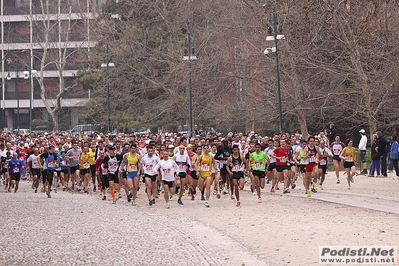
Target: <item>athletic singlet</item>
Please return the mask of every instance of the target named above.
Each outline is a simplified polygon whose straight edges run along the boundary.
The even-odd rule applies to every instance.
[[[339,156],[341,152],[343,149],[343,147],[342,143],[338,143],[334,142],[332,145],[333,155],[338,156]]]
[[[354,147],[350,148],[347,147],[343,149],[343,157],[344,157],[346,162],[353,162],[354,160],[355,153],[355,149],[353,148]]]
[[[255,152],[251,153],[250,156],[250,161],[252,165],[252,170],[259,171],[265,171],[266,163],[266,159],[267,161],[268,157],[265,152],[261,151],[259,153]]]
[[[238,158],[234,158],[233,154],[231,157],[232,158],[231,167],[231,171],[234,173],[243,173],[244,171],[245,165],[239,154],[239,156]]]
[[[135,156],[131,156],[131,153],[128,153],[127,160],[127,172],[137,172],[138,170],[138,156],[136,153]]]
[[[313,149],[312,149],[308,146],[307,146],[309,154],[308,158],[308,162],[311,163],[317,163],[317,148],[315,145]]]
[[[112,174],[115,174],[118,170],[118,161],[116,156],[112,156],[108,155],[109,159],[107,163],[108,165],[108,172]]]
[[[323,148],[320,147],[319,149],[322,156],[322,158],[320,160],[319,164],[322,165],[327,165],[327,161],[325,156],[324,158],[323,155],[324,155],[328,154],[327,155],[331,154],[331,153],[327,147]]]
[[[300,162],[300,165],[304,165],[308,164],[308,159],[303,159],[303,158],[305,154],[304,150],[302,148],[298,148],[300,149],[298,158]]]
[[[270,162],[270,163],[274,163],[276,162],[276,158],[275,158],[270,155],[274,154],[274,152],[275,148],[267,147],[269,148],[265,149],[265,151],[269,158]]]
[[[80,169],[89,169],[90,167],[90,166],[89,159],[90,161],[90,156],[89,152],[82,152],[80,162]]]
[[[201,176],[206,177],[211,175],[212,167],[212,165],[213,157],[209,154],[207,158],[204,154],[201,156],[200,167]]]
[[[45,158],[45,169],[52,170],[54,170],[56,166],[55,159],[56,161],[56,157],[54,153],[52,153],[48,152],[48,156],[49,157]]]

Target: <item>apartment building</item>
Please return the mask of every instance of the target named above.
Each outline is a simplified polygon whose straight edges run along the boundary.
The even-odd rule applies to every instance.
[[[78,123],[79,113],[88,101],[90,94],[77,85],[75,76],[78,70],[83,67],[79,51],[93,47],[96,43],[90,39],[90,22],[96,15],[101,0],[41,0],[1,0],[1,41],[0,45],[1,53],[1,88],[0,131],[5,130],[28,128],[32,127],[32,120],[37,119],[51,121],[46,105],[53,108],[56,104],[57,94],[64,88],[68,88],[59,100],[61,108],[58,113],[60,130],[71,128]],[[47,100],[42,100],[41,93]]]

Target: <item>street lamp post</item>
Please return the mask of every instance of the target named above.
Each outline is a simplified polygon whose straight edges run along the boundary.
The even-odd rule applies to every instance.
[[[28,60],[27,65],[28,71],[25,73],[24,78],[29,80],[29,122],[29,127],[30,133],[32,130],[32,125],[33,107],[32,103],[33,101],[33,87],[32,80],[33,82],[32,75],[34,73],[36,73],[36,70],[32,70],[32,66],[31,62],[32,58],[30,51],[27,52],[29,53],[27,57]]]
[[[191,62],[192,60],[196,60],[198,58],[194,55],[194,48],[192,48],[192,41],[191,34],[184,28],[182,28],[182,30],[183,34],[187,34],[187,52],[185,52],[183,59],[188,61],[189,75],[189,122],[190,134],[190,138],[194,136],[193,111],[192,100],[192,79]]]
[[[17,128],[17,132],[19,132],[19,127],[20,115],[19,117],[20,111],[20,102],[19,95],[18,84],[15,85],[15,90],[17,98],[17,122],[16,120]],[[9,72],[7,76],[7,80],[11,80],[12,78],[10,72]],[[16,77],[18,80],[19,76],[19,71],[20,70],[16,71]],[[15,125],[14,126],[15,128]]]
[[[275,58],[276,62],[276,71],[277,85],[278,101],[279,123],[279,130],[281,134],[283,131],[282,122],[283,124],[282,113],[281,91],[280,82],[279,60],[278,51],[278,40],[281,39],[285,39],[285,36],[281,34],[278,34],[277,28],[277,24],[278,25],[276,12],[273,11],[273,36],[271,31],[272,31],[270,27],[268,29],[268,35],[270,35],[266,37],[266,41],[274,41],[274,47],[265,49],[264,54],[268,54],[270,50],[276,54]],[[269,7],[269,5],[264,5],[263,8]],[[280,30],[281,32],[281,27]]]
[[[106,63],[101,64],[101,67],[106,68],[107,82],[107,121],[107,128],[108,134],[110,131],[110,94],[109,75],[109,67],[113,67],[115,66],[114,63],[110,63],[109,60],[109,46],[107,43],[106,50]]]

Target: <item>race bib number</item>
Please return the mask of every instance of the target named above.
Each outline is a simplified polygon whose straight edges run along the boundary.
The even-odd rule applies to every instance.
[[[153,169],[153,165],[151,164],[147,164],[146,166],[146,170],[152,170]]]
[[[320,165],[326,165],[327,163],[326,159],[322,159],[321,161],[320,159]]]
[[[353,161],[351,156],[346,156],[345,159],[345,161],[350,162],[352,162]]]
[[[84,165],[83,165],[85,169],[86,169],[90,168],[90,164],[87,162],[85,162]]]
[[[316,162],[316,157],[314,156],[310,157],[309,158],[309,162],[313,163]]]
[[[210,169],[210,165],[208,164],[201,164],[201,170],[205,171],[209,171]]]
[[[241,171],[241,164],[233,164],[232,171],[236,172]]]
[[[285,163],[283,162],[287,162],[287,158],[286,157],[282,157],[280,160],[280,162]]]
[[[117,169],[117,165],[118,167],[117,163],[109,163],[109,169],[111,172],[115,172]]]
[[[108,173],[108,169],[107,168],[103,168],[102,170],[102,174],[105,175]]]
[[[129,166],[129,170],[132,171],[137,171],[137,165],[135,164],[130,164]]]
[[[258,169],[263,167],[263,163],[261,162],[256,162],[255,165],[256,169],[257,167]]]
[[[55,167],[55,164],[53,160],[49,160],[48,163],[48,167],[53,168]]]
[[[334,155],[340,155],[341,151],[340,149],[334,149],[333,152],[334,150]]]
[[[33,161],[32,163],[32,167],[35,168],[39,168],[39,163],[37,161]]]
[[[16,165],[13,169],[14,174],[15,173],[19,173],[19,167],[17,166]]]
[[[171,173],[171,169],[169,168],[166,168],[162,169],[163,173],[166,174],[170,174]]]

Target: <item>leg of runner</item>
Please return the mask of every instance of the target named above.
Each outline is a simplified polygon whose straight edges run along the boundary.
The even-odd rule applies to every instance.
[[[339,174],[340,169],[341,171],[341,162],[335,159],[333,159],[334,166],[336,178],[337,178],[337,183],[340,183]]]
[[[234,178],[233,180],[232,178],[232,182],[234,187],[234,192],[235,196],[237,203],[236,201],[236,206],[239,207],[240,205],[239,190],[239,179]]]
[[[284,169],[282,173],[281,173],[284,179],[284,192],[282,193],[290,193],[289,187],[291,183],[291,180],[289,175],[289,171],[288,169]]]
[[[170,183],[166,181],[162,181],[163,183],[164,194],[164,198],[166,203],[166,208],[168,209],[170,208],[169,201],[169,187],[168,183]]]
[[[179,204],[183,205],[183,204],[181,200],[182,197],[185,190],[186,178],[187,177],[184,177],[180,176],[180,188],[179,192],[178,199]]]
[[[261,196],[260,183],[260,179],[258,175],[257,174],[253,174],[253,178],[252,181],[253,187],[257,194],[258,198],[258,202],[261,203]]]
[[[198,185],[201,192],[201,200],[204,201],[205,199],[205,198],[203,194],[205,186],[205,179],[202,177],[200,177],[198,181]]]
[[[137,195],[139,184],[139,178],[140,178],[138,174],[137,176],[135,176],[132,180],[132,188],[133,194],[132,205],[134,206],[136,205],[136,201]]]

